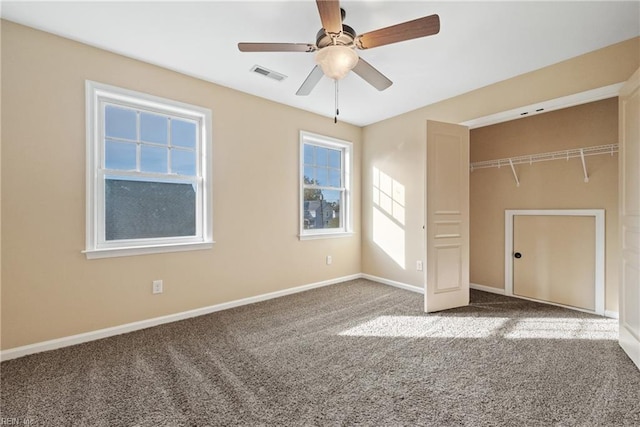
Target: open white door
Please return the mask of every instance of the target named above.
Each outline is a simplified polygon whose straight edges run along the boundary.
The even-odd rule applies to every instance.
[[[427,133],[426,154],[427,158],[426,177],[426,250],[425,312],[433,312],[468,305],[469,301],[469,131],[467,127],[453,124],[431,121],[427,121]]]
[[[621,264],[619,298],[619,344],[640,369],[640,70],[639,68],[621,90],[619,98],[619,196],[621,252]]]

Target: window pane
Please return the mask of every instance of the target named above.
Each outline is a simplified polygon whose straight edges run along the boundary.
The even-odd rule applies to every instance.
[[[196,123],[175,119],[171,119],[171,137],[172,145],[182,147],[195,149],[196,145]]]
[[[326,168],[316,167],[314,170],[316,184],[322,186],[329,186],[328,169]]]
[[[326,148],[316,146],[315,149],[315,164],[319,166],[327,166],[328,164],[328,151],[330,151]]]
[[[168,144],[168,117],[144,112],[140,114],[140,129],[141,135],[140,137],[142,141],[164,144]]]
[[[333,229],[342,227],[340,210],[341,200],[341,191],[315,190],[308,189],[304,191],[304,229]]]
[[[309,166],[304,166],[304,176],[303,176],[305,185],[306,184],[315,184],[315,179],[314,168]]]
[[[166,237],[183,236],[194,236],[196,232],[196,216],[195,212],[196,200],[195,190],[193,184],[151,182],[114,179],[107,178],[105,184],[105,237],[107,241],[111,240]]]
[[[329,184],[327,185],[334,187],[341,187],[341,173],[339,169],[329,169]]]
[[[107,137],[122,138],[133,140],[137,140],[136,111],[131,109],[117,107],[109,105],[105,105],[105,134]]]
[[[323,190],[322,193],[325,202],[331,203],[333,207],[339,207],[342,192],[338,190]]]
[[[329,152],[329,166],[333,168],[341,168],[341,151],[337,150],[330,149]]]
[[[312,145],[306,144],[304,146],[304,164],[313,164],[314,162],[314,148],[316,148]]]
[[[171,152],[171,171],[181,175],[196,176],[196,155],[195,151],[180,150],[174,149]]]
[[[106,140],[105,143],[105,168],[109,169],[126,170],[136,170],[136,143],[125,143]]]
[[[167,148],[142,145],[141,150],[140,169],[144,172],[150,172],[167,173],[168,171],[167,154],[168,150]]]
[[[342,192],[338,191],[324,191],[325,201],[329,206],[330,208],[325,215],[325,228],[341,228],[343,225],[341,219],[341,208]]]

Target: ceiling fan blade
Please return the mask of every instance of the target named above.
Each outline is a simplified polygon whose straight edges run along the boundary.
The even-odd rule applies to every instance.
[[[303,96],[309,95],[314,88],[320,80],[324,74],[321,68],[317,64],[312,70],[296,93],[296,95]]]
[[[312,52],[316,50],[316,45],[305,43],[248,43],[242,42],[238,43],[238,47],[241,52]]]
[[[379,71],[370,64],[363,59],[361,57],[358,62],[352,71],[358,75],[363,79],[380,91],[384,90],[391,86],[394,83],[390,80]]]
[[[360,49],[366,49],[432,35],[437,34],[440,30],[440,20],[438,14],[428,16],[424,17],[365,33],[358,36],[355,41],[356,46]]]
[[[342,30],[342,19],[339,0],[316,0],[317,5],[323,28],[328,33],[339,34]]]

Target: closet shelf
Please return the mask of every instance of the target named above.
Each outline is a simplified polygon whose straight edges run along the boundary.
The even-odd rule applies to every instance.
[[[531,164],[537,162],[565,159],[567,161],[572,158],[581,158],[582,168],[585,183],[589,182],[589,178],[586,164],[585,157],[595,155],[608,154],[612,155],[618,152],[618,144],[609,144],[607,145],[595,146],[536,154],[486,161],[476,162],[470,164],[471,173],[476,169],[509,166],[513,174],[517,188],[521,185],[514,165],[521,164]]]
[[[607,144],[609,145],[594,146],[553,152],[534,154],[494,160],[475,162],[470,164],[471,171],[477,169],[508,166],[520,164],[530,164],[538,162],[564,159],[567,160],[574,158],[581,158],[587,156],[606,154],[612,155],[618,152],[618,144]]]

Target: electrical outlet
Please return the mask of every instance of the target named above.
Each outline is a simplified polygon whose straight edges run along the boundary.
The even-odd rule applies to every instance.
[[[330,255],[326,257],[326,263],[327,265],[331,265],[332,263],[332,255],[331,257]]]
[[[423,262],[421,260],[417,260],[416,263],[416,267],[417,271],[423,271]]]
[[[163,281],[161,280],[154,280],[152,283],[152,290],[153,294],[159,294],[163,292]]]

